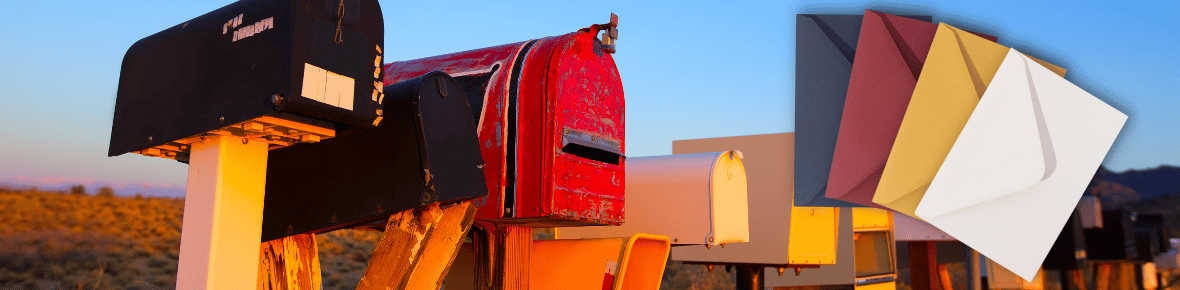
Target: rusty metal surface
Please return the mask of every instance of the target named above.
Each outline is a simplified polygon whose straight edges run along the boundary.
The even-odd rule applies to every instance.
[[[624,99],[621,81],[611,54],[603,50],[597,37],[598,28],[591,27],[570,34],[414,60],[393,62],[384,67],[385,83],[389,84],[430,71],[442,71],[453,75],[466,89],[476,118],[489,195],[475,202],[480,208],[476,218],[507,224],[530,226],[616,224],[623,223],[624,163]],[[563,151],[563,137],[567,129],[606,141],[595,143],[618,145],[617,151],[591,148],[596,157]],[[603,156],[616,158],[617,162],[602,162]]]

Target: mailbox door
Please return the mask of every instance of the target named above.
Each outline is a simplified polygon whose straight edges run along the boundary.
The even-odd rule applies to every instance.
[[[513,217],[538,218],[538,223],[577,224],[621,224],[623,220],[625,177],[623,169],[624,131],[624,100],[622,84],[611,54],[603,51],[599,42],[591,31],[581,31],[537,41],[522,68],[517,122],[518,126],[518,178]]]
[[[385,84],[389,85],[433,71],[440,71],[450,74],[464,88],[476,122],[481,155],[486,164],[483,170],[488,189],[488,196],[476,200],[475,204],[478,208],[477,219],[497,219],[503,216],[505,188],[512,177],[506,172],[515,172],[515,163],[505,162],[510,148],[507,101],[510,94],[509,87],[519,73],[520,64],[533,41],[522,42],[437,56],[413,60],[393,62],[385,66]]]
[[[386,87],[389,94],[384,107],[387,117],[375,130],[350,131],[316,144],[295,146],[274,150],[268,159],[262,232],[264,241],[302,233],[316,233],[385,219],[392,214],[426,204],[483,197],[487,193],[480,166],[484,162],[480,158],[474,120],[470,119],[470,108],[463,97],[461,86],[449,76],[441,73],[430,73]]]

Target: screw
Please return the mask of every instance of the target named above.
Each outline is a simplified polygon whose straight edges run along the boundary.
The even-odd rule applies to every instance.
[[[242,140],[242,144],[248,144],[249,140],[248,138],[243,138]]]
[[[271,102],[275,105],[280,105],[283,100],[283,97],[280,95],[282,94],[273,94],[271,98]]]
[[[151,137],[150,135],[148,138],[148,141],[152,141],[153,139],[152,135]]]
[[[224,122],[225,121],[225,117],[223,116],[221,116],[220,119],[221,122]]]

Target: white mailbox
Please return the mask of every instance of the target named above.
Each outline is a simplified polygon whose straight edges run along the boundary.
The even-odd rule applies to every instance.
[[[674,245],[716,245],[749,241],[749,219],[747,203],[747,184],[742,152],[735,150],[722,152],[672,155],[628,158],[626,172],[626,201],[625,205],[626,221],[620,226],[593,226],[560,228],[557,234],[560,239],[625,237],[640,233],[668,236]]]

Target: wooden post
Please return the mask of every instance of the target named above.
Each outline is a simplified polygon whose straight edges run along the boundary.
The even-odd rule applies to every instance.
[[[969,265],[968,266],[969,271],[968,278],[970,285],[969,289],[974,290],[981,290],[982,286],[982,281],[981,268],[980,264],[981,264],[979,253],[967,246],[968,261]]]
[[[1082,269],[1077,269],[1071,271],[1074,284],[1076,290],[1087,290],[1086,284],[1084,279]]]
[[[765,267],[759,265],[737,264],[736,266],[736,272],[735,289],[740,290],[762,290],[766,288],[765,286],[764,277]]]
[[[443,209],[436,203],[393,214],[389,219],[383,236],[377,246],[357,289],[438,289],[455,258],[466,234],[473,223],[476,209],[468,200]]]
[[[497,239],[499,248],[496,252],[498,259],[494,268],[493,289],[502,290],[529,290],[529,268],[530,256],[533,239],[531,227],[501,226],[497,229]]]
[[[314,234],[306,233],[261,243],[257,290],[263,290],[316,290],[321,289],[321,273],[317,246]]]
[[[259,258],[268,144],[257,140],[244,142],[242,137],[212,135],[192,143],[182,228],[176,289],[239,289],[256,285]]]
[[[948,269],[947,269],[946,265],[937,265],[937,268],[939,276],[939,281],[942,289],[954,289],[949,273]]]
[[[917,290],[942,290],[938,277],[936,249],[934,241],[911,241],[909,244],[909,250],[911,274],[911,281],[912,289]]]
[[[1097,263],[1096,267],[1097,267],[1096,271],[1097,273],[1095,276],[1095,282],[1097,285],[1096,290],[1108,290],[1110,285],[1111,277],[1112,267],[1111,263]]]

